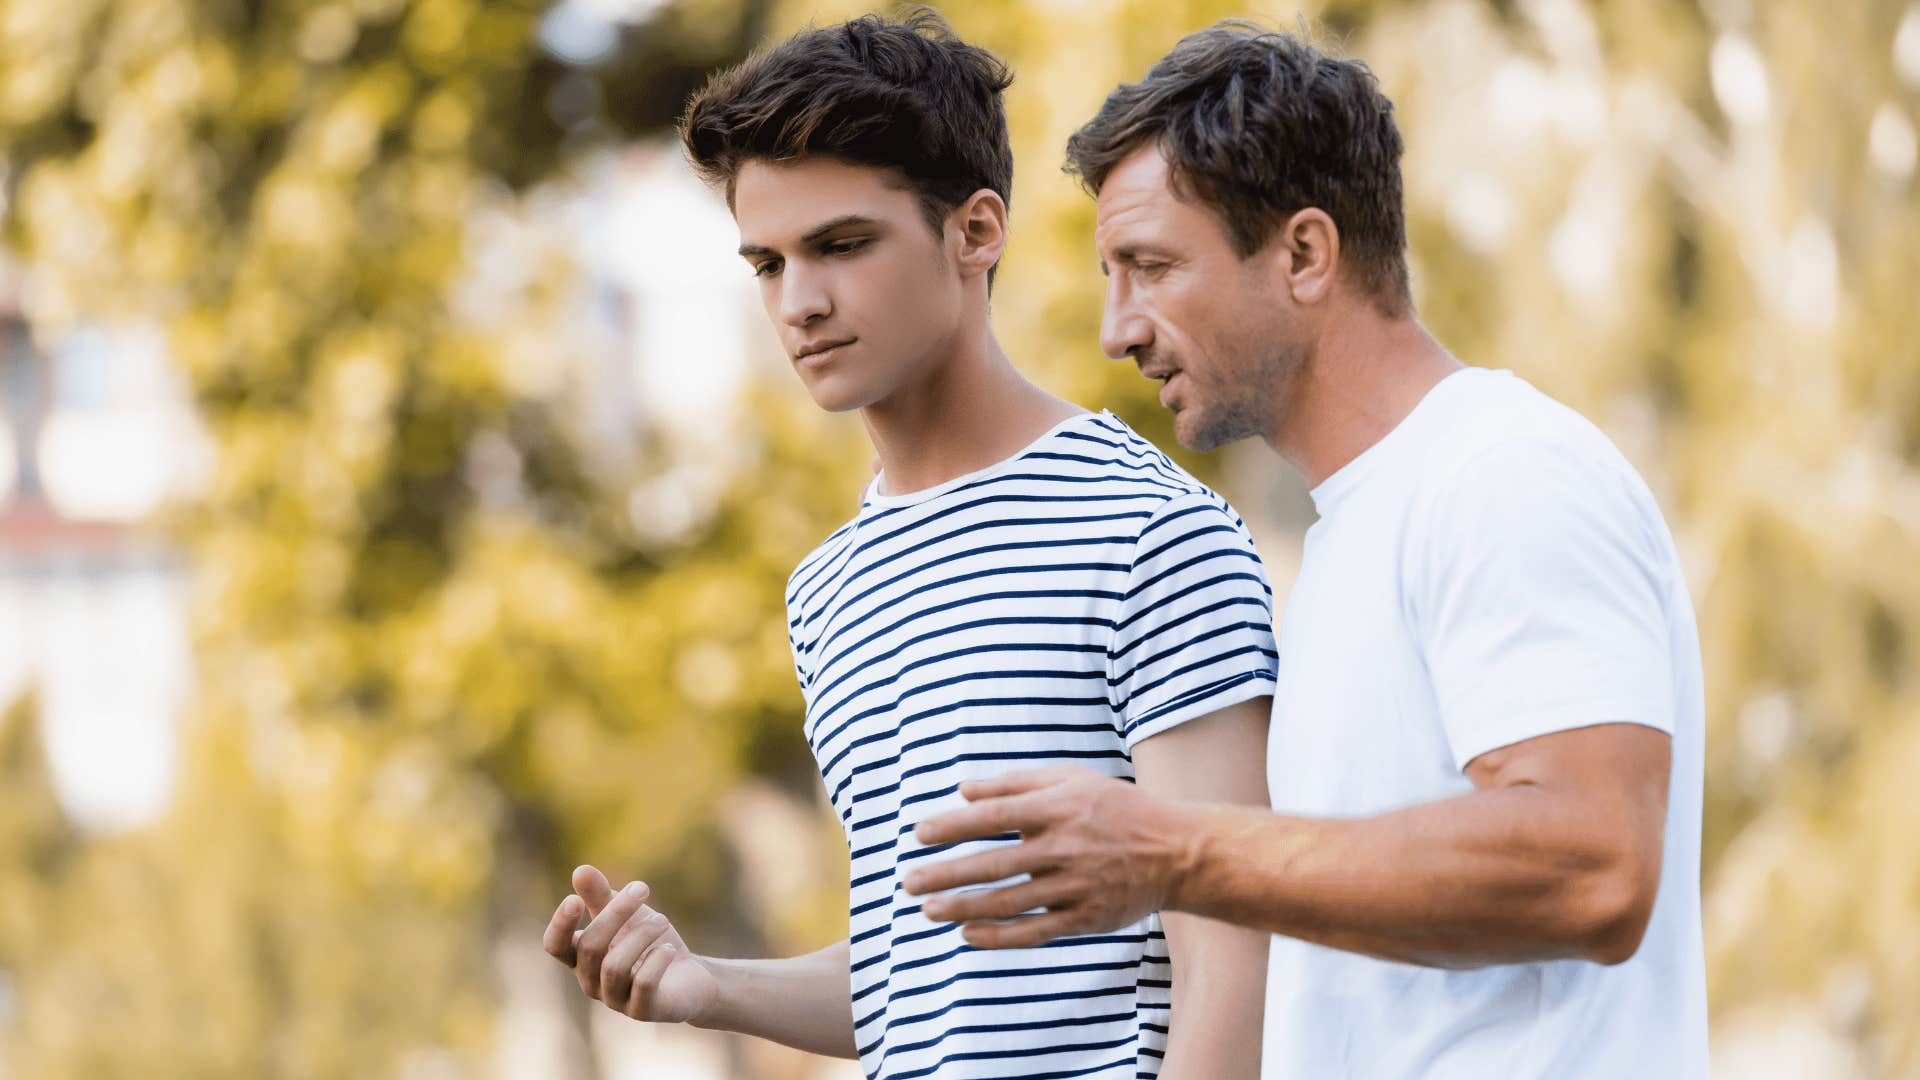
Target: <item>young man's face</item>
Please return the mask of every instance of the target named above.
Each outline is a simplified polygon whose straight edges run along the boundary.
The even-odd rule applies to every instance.
[[[763,304],[797,373],[818,405],[835,413],[873,405],[922,377],[956,333],[962,309],[962,279],[946,253],[943,236],[932,232],[913,193],[886,171],[825,158],[808,158],[793,162],[748,161],[736,177],[733,202],[742,242],[740,250],[758,277]]]
[[[1258,253],[1246,260],[1237,255],[1220,220],[1205,207],[1173,191],[1169,166],[1156,145],[1149,143],[1126,158],[1108,174],[1097,196],[1096,246],[1108,283],[1101,333],[1102,349],[1113,359],[1133,357],[1144,376],[1163,381],[1160,402],[1175,413],[1175,436],[1190,449],[1206,450],[1243,437],[1271,434],[1284,419],[1305,344],[1299,321],[1292,316],[1280,282],[1271,278],[1273,260]]]

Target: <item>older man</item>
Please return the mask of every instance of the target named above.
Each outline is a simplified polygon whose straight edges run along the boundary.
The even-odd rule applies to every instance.
[[[1267,772],[1274,811],[1173,805],[1120,781],[1065,766],[966,785],[970,805],[918,826],[928,845],[1019,831],[1022,844],[921,867],[906,881],[931,919],[961,922],[970,943],[1011,948],[1122,925],[1160,908],[1271,931],[1265,1077],[1696,1077],[1706,1075],[1706,1016],[1698,879],[1703,754],[1701,674],[1696,629],[1675,549],[1656,503],[1632,467],[1594,426],[1510,373],[1463,367],[1416,320],[1408,288],[1397,131],[1389,103],[1364,65],[1330,58],[1294,37],[1227,23],[1184,40],[1140,82],[1119,88],[1069,145],[1070,166],[1098,199],[1097,247],[1109,282],[1102,346],[1158,381],[1182,442],[1199,450],[1258,435],[1305,476],[1318,512],[1284,616]]]

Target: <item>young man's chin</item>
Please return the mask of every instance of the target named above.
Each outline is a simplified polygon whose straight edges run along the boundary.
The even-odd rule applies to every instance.
[[[829,378],[806,382],[806,389],[818,407],[829,413],[844,413],[858,410],[874,403],[880,397],[867,387],[849,384]]]

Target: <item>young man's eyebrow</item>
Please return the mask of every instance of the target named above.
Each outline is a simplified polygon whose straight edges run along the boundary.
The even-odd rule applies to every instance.
[[[871,225],[877,224],[876,219],[860,214],[847,214],[830,220],[814,228],[802,237],[802,243],[814,242],[828,234],[845,227]]]
[[[846,214],[829,220],[813,228],[800,239],[803,244],[812,243],[837,230],[852,226],[866,226],[879,224],[878,220],[862,214]],[[768,256],[776,254],[773,250],[764,246],[753,244],[741,244],[737,253],[743,257]]]

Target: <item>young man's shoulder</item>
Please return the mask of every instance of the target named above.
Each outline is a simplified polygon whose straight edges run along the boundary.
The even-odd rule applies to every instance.
[[[1060,432],[1056,444],[1034,455],[1037,460],[1062,462],[1063,466],[1080,470],[1083,478],[1098,478],[1097,491],[1104,497],[1118,496],[1131,513],[1136,546],[1144,547],[1158,542],[1155,535],[1172,521],[1201,522],[1230,526],[1232,531],[1245,534],[1245,523],[1227,500],[1174,461],[1172,457],[1110,412],[1089,413],[1077,424]]]
[[[1081,457],[1087,464],[1107,469],[1113,478],[1137,480],[1167,501],[1197,496],[1225,503],[1222,497],[1182,467],[1166,452],[1110,412],[1088,414],[1081,426],[1061,432],[1061,437],[1072,453]]]
[[[786,597],[789,606],[810,593],[809,584],[833,575],[835,568],[858,558],[865,545],[905,542],[895,534],[916,529],[918,517],[947,512],[978,512],[1004,500],[1023,520],[1031,516],[1036,528],[1053,528],[1070,537],[1072,525],[1046,525],[1062,514],[1032,508],[1053,504],[1069,510],[1064,516],[1132,522],[1132,535],[1142,544],[1171,519],[1193,519],[1196,515],[1229,522],[1235,530],[1244,531],[1245,524],[1227,501],[1111,412],[1080,414],[985,478],[960,486],[922,505],[926,513],[895,517],[899,510],[875,508],[869,501],[800,560],[787,580]]]
[[[842,524],[800,559],[788,576],[785,588],[786,603],[791,610],[806,582],[816,577],[843,556],[854,539],[855,527],[859,520],[857,515]]]

